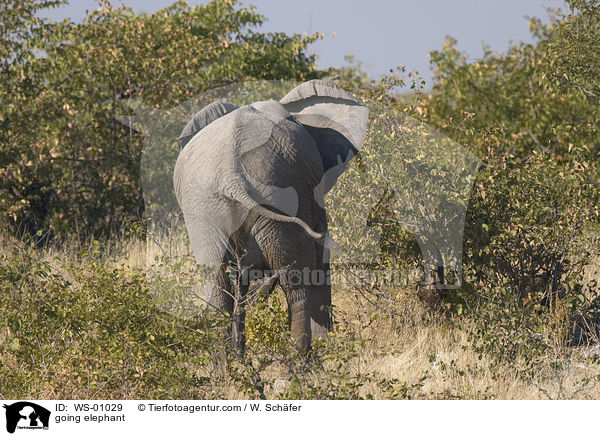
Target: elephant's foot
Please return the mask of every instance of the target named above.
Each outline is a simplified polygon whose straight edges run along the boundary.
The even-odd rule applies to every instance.
[[[321,338],[326,338],[329,331],[330,330],[326,325],[320,324],[313,319],[311,319],[311,328],[312,338],[314,339],[318,337]]]

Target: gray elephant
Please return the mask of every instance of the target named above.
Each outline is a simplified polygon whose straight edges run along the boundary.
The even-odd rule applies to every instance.
[[[331,285],[329,279],[329,252],[327,246],[327,219],[324,207],[324,196],[332,187],[362,145],[366,132],[368,109],[348,92],[326,81],[314,80],[298,85],[279,101],[262,101],[240,107],[228,103],[214,102],[197,113],[182,131],[180,138],[181,149],[174,171],[174,183],[177,200],[182,210],[193,253],[197,263],[213,267],[214,274],[206,287],[208,305],[233,315],[232,340],[237,352],[244,354],[244,311],[242,307],[250,285],[248,280],[241,280],[241,271],[251,272],[243,276],[253,278],[252,271],[275,271],[262,285],[271,291],[278,283],[286,295],[291,335],[305,351],[309,348],[312,338],[326,335],[331,326]],[[233,278],[229,271],[237,271]]]

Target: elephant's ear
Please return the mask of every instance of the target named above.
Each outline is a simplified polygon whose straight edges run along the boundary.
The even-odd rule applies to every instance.
[[[329,191],[339,176],[346,168],[350,160],[362,146],[367,130],[368,110],[362,103],[349,93],[336,85],[320,80],[313,80],[301,84],[292,90],[279,101],[290,112],[299,123],[303,125],[313,138],[318,146],[324,166],[326,180],[323,181],[325,192]]]
[[[205,107],[194,115],[190,121],[186,124],[179,137],[180,149],[183,149],[185,146],[196,134],[210,123],[226,114],[232,112],[239,107],[230,103],[224,103],[219,101],[215,101]]]

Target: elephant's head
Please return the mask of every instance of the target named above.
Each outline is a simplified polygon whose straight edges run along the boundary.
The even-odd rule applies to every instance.
[[[366,134],[366,128],[368,117],[368,109],[359,101],[349,93],[335,85],[321,80],[313,80],[301,84],[284,96],[279,102],[308,132],[315,141],[323,163],[325,177],[323,181],[324,193],[328,192],[333,186],[338,178],[361,147]],[[196,113],[183,129],[178,139],[182,150],[196,134],[215,120],[236,110],[238,106],[230,103],[215,101]],[[261,106],[257,102],[252,107]]]
[[[322,161],[324,169],[324,177],[322,181],[323,193],[329,192],[352,158],[362,146],[365,137],[368,117],[368,109],[348,92],[330,83],[318,80],[313,80],[302,84],[295,88],[279,101],[309,133],[317,145]]]

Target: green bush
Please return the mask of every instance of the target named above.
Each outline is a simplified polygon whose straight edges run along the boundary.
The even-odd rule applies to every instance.
[[[466,275],[474,286],[487,288],[494,285],[511,290],[519,301],[535,304],[551,305],[555,297],[574,296],[582,290],[584,268],[591,263],[598,253],[598,248],[592,241],[592,236],[598,231],[600,220],[600,186],[589,181],[589,158],[585,150],[573,148],[567,161],[560,162],[550,153],[534,153],[522,164],[515,163],[513,156],[504,154],[498,157],[490,157],[487,168],[481,175],[469,205],[467,223],[465,261]]]
[[[89,13],[82,22],[41,20],[44,9],[65,2],[38,0],[9,0],[0,19],[0,27],[11,44],[1,44],[0,76],[0,225],[14,234],[42,232],[42,242],[52,235],[84,239],[115,234],[143,216],[144,208],[139,171],[143,137],[118,121],[117,116],[130,113],[126,103],[131,99],[140,99],[149,107],[166,109],[174,107],[208,89],[236,82],[261,79],[311,79],[323,75],[315,71],[315,57],[305,53],[306,47],[321,35],[309,36],[259,33],[252,30],[265,20],[251,8],[238,7],[236,0],[216,0],[201,6],[190,6],[182,0],[153,14],[137,14],[125,7],[115,8],[103,1],[102,7]]]
[[[218,348],[219,319],[198,317],[192,320],[183,321],[158,310],[154,304],[145,274],[121,268],[109,268],[96,260],[82,265],[72,265],[55,260],[59,267],[40,260],[36,252],[17,245],[10,253],[0,255],[0,391],[5,398],[203,398],[212,392],[198,371],[209,366]]]
[[[561,162],[550,153],[534,153],[522,164],[516,163],[512,155],[489,156],[486,169],[481,173],[469,206],[466,226],[464,270],[466,285],[449,299],[455,311],[469,314],[469,321],[464,325],[476,332],[471,338],[481,354],[512,365],[525,372],[534,370],[553,348],[588,342],[594,337],[582,332],[583,322],[577,334],[571,325],[578,320],[591,320],[586,325],[587,333],[597,329],[593,315],[594,306],[588,303],[598,296],[598,289],[585,283],[584,271],[597,261],[599,248],[596,241],[600,209],[600,187],[589,180],[587,151],[573,147],[568,158]],[[586,337],[586,341],[575,338],[575,334]]]

